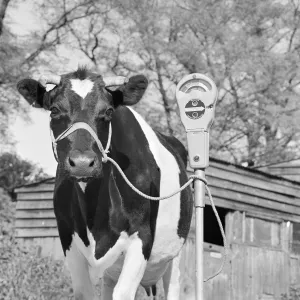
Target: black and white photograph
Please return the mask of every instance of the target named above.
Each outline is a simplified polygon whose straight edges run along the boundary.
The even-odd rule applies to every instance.
[[[0,300],[300,300],[300,0],[0,0]]]

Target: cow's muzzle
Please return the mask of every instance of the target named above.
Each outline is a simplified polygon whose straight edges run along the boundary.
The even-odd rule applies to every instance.
[[[99,162],[98,158],[95,152],[90,150],[82,152],[81,152],[77,150],[72,150],[69,155],[66,162],[66,165],[71,176],[73,176],[79,179],[81,178],[92,177],[97,176],[100,170],[101,166]]]

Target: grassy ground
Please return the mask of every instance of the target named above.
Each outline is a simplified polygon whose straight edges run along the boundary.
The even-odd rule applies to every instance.
[[[36,248],[26,249],[18,244],[13,235],[13,228],[15,212],[15,203],[11,202],[10,198],[4,191],[0,189],[0,300],[64,300],[73,299],[73,292],[70,279],[62,261],[56,261],[49,257],[40,257]],[[142,288],[139,288],[136,299],[140,300],[149,299]],[[161,288],[159,287],[159,295],[163,294]],[[157,300],[164,299],[160,295]],[[100,293],[99,286],[96,290]]]
[[[60,261],[55,261],[50,258],[42,258],[37,256],[37,250],[33,248],[29,249],[22,248],[16,241],[13,234],[13,228],[15,212],[15,203],[11,202],[10,198],[4,191],[0,189],[0,299],[7,300],[32,300],[39,299],[39,300],[50,299],[62,300],[72,299],[72,289],[70,284],[70,280],[63,269],[63,265]]]

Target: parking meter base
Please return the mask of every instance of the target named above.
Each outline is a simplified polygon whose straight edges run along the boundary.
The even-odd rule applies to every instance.
[[[187,132],[187,137],[190,167],[194,169],[204,169],[208,167],[209,165],[209,133],[206,131],[201,131],[191,131]]]

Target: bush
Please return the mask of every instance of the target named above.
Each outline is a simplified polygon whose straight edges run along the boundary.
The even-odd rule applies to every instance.
[[[49,175],[45,174],[43,170],[31,162],[20,158],[17,154],[5,152],[0,155],[0,186],[7,191],[11,191],[14,187],[25,184],[49,178]]]

